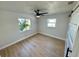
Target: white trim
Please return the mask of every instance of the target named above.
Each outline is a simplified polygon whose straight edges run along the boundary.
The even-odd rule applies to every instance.
[[[62,38],[52,35],[46,33],[38,32],[41,34],[51,37],[56,38],[62,40],[64,40],[64,42],[66,38]]]
[[[18,40],[12,43],[6,45],[2,47],[0,47],[0,51],[1,50],[8,47],[21,41],[32,36],[36,35],[38,33],[35,33],[31,34]]]

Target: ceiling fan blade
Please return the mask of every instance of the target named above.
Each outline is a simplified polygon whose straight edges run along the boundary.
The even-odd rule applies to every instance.
[[[34,10],[35,13],[39,13],[40,10],[36,9],[38,10]]]
[[[49,13],[47,12],[43,13],[39,13],[40,15],[47,14]]]
[[[38,11],[34,10],[35,13],[38,13],[36,12]]]

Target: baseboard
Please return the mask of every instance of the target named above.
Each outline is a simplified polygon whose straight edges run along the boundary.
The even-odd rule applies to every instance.
[[[39,32],[39,34],[41,34],[51,37],[56,38],[62,40],[66,41],[65,40],[65,38],[61,38],[56,36],[45,33]]]
[[[31,34],[18,40],[12,43],[6,45],[0,48],[0,50],[1,50],[8,47],[21,41],[28,38],[37,34],[38,33],[34,33],[32,34]]]

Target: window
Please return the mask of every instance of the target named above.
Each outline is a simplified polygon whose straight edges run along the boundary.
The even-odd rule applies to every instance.
[[[56,19],[48,19],[47,24],[48,22],[47,26],[50,27],[56,27]]]
[[[20,31],[23,31],[30,30],[31,24],[31,23],[30,19],[26,19],[25,17],[21,17],[17,20],[19,21],[19,27]]]

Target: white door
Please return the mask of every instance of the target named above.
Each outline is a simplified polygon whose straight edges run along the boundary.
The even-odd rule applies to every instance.
[[[72,52],[70,51],[72,51],[74,42],[76,35],[78,27],[76,24],[70,23],[69,26],[67,34],[67,37],[65,47],[65,56],[71,56]]]

